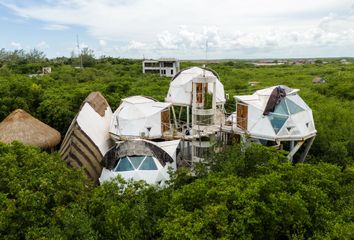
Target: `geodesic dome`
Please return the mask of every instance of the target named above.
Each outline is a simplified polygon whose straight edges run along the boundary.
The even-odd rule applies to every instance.
[[[103,170],[100,178],[100,182],[109,181],[119,175],[123,177],[126,181],[132,179],[136,181],[143,180],[150,184],[155,184],[162,185],[169,179],[168,168],[170,167],[174,170],[176,170],[176,150],[179,144],[180,140],[157,142],[153,142],[139,139],[141,140],[133,140],[121,142],[117,142],[115,146],[109,150],[102,160]]]
[[[143,135],[152,138],[156,138],[161,137],[163,133],[162,124],[169,124],[164,122],[163,121],[161,113],[168,110],[168,108],[172,103],[168,103],[158,102],[150,98],[145,97],[141,96],[134,96],[123,99],[118,109],[114,112],[111,123],[110,132],[113,136],[128,137],[134,138],[135,137],[140,137]]]
[[[244,120],[245,122],[242,126],[246,128],[247,132],[254,138],[274,141],[278,140],[282,141],[286,140],[290,141],[295,140],[305,140],[317,134],[316,131],[312,113],[312,111],[298,94],[299,90],[297,89],[292,89],[285,86],[276,86],[257,91],[253,95],[235,96],[235,100],[237,101],[237,108],[242,109],[237,111],[236,116],[238,122]],[[285,91],[285,96],[273,101],[274,94],[278,88]],[[269,107],[270,100],[274,102],[273,110],[266,114],[265,113],[265,109]],[[245,116],[239,116],[242,111]]]
[[[202,76],[208,77],[212,77],[216,79],[216,104],[223,104],[226,102],[223,84],[219,81],[217,74],[210,70],[197,67],[193,67],[185,70],[180,71],[171,81],[167,96],[166,95],[165,101],[173,104],[180,105],[192,105],[192,80],[197,77]],[[211,84],[208,88],[208,93],[213,93],[213,87]]]

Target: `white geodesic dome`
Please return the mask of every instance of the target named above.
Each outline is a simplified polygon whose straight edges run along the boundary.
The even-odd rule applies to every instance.
[[[175,172],[176,168],[176,151],[179,144],[180,140],[157,142],[152,142],[147,140],[143,140],[133,140],[119,143],[109,151],[103,160],[104,167],[99,179],[100,183],[111,180],[119,175],[126,180],[133,180],[137,181],[142,180],[150,184],[164,185],[166,181],[170,178],[168,171],[171,167]]]
[[[144,135],[152,138],[155,137],[162,137],[161,118],[161,112],[167,110],[171,103],[158,102],[152,99],[146,97],[140,96],[134,96],[127,98],[123,99],[118,109],[114,112],[111,123],[110,133],[116,136],[137,137]]]
[[[235,100],[239,103],[246,105],[248,110],[247,123],[247,132],[254,138],[274,141],[278,140],[282,141],[305,140],[315,135],[316,131],[312,113],[312,111],[309,107],[298,94],[299,90],[297,89],[291,89],[285,86],[280,86],[286,91],[286,95],[275,107],[274,111],[269,113],[268,115],[263,115],[265,108],[273,90],[279,86],[272,87],[260,90],[251,95],[235,96]]]
[[[218,78],[217,74],[212,72],[213,71],[205,69],[198,67],[193,67],[188,69],[180,71],[171,81],[167,96],[166,95],[165,101],[177,105],[192,105],[192,80],[197,77],[203,76],[208,77],[212,77],[216,79],[216,104],[223,104],[226,102],[224,90],[224,86],[223,85]],[[208,92],[213,94],[213,85],[208,86]]]

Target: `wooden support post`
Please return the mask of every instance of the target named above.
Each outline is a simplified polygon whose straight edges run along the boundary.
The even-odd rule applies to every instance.
[[[184,141],[181,141],[180,146],[181,144],[181,158],[182,160],[185,159],[185,145]]]
[[[304,151],[301,155],[299,160],[300,162],[304,162],[305,159],[314,141],[315,137],[315,136],[310,139],[306,141],[309,141],[306,143],[306,147]]]
[[[180,106],[180,109],[178,121],[180,122],[181,121],[181,117],[183,109],[183,106]]]
[[[190,128],[190,108],[187,104],[186,108],[187,114],[187,126],[189,130]]]
[[[213,84],[213,97],[212,106],[214,113],[213,120],[213,124],[215,124],[217,119],[216,118],[216,81],[214,81]]]
[[[299,141],[296,145],[289,153],[287,157],[291,162],[292,160],[292,159],[295,154],[303,144],[305,142],[303,141]]]
[[[172,108],[172,110],[174,121],[176,131],[178,127],[177,124],[177,120],[174,108],[173,104],[171,110]]]
[[[293,150],[295,141],[290,141],[290,147],[289,152],[291,152]],[[293,157],[290,158],[292,159],[288,159],[291,161],[293,161]]]

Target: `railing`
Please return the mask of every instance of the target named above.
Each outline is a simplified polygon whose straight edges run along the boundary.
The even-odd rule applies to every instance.
[[[214,115],[215,113],[214,109],[193,109],[192,112],[193,110],[193,114],[198,115],[206,115],[204,116],[209,115]]]

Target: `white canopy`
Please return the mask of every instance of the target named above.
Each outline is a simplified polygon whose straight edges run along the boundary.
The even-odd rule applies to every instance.
[[[279,104],[277,104],[273,112],[268,115],[262,115],[267,104],[269,98],[274,88],[279,87],[277,86],[272,87],[257,91],[253,95],[235,96],[235,100],[238,102],[242,102],[248,106],[247,129],[251,136],[255,138],[269,140],[303,140],[315,135],[316,131],[312,114],[312,110],[308,106],[297,93],[298,93],[299,89],[291,89],[285,86],[280,86],[286,90],[286,97],[281,100]]]
[[[139,137],[143,134],[151,138],[156,137],[162,137],[161,120],[161,112],[166,110],[172,103],[166,103],[158,102],[152,99],[146,97],[140,96],[134,96],[123,99],[120,105],[113,115],[111,123],[110,132],[111,133],[116,136]]]
[[[201,67],[193,67],[182,71],[175,76],[170,84],[170,87],[165,101],[173,104],[182,105],[191,105],[192,97],[192,80],[197,77],[201,76],[212,77],[216,78],[216,104],[222,104],[226,102],[223,85],[217,77],[212,71],[200,68]],[[208,93],[213,93],[213,86],[212,85],[208,86]]]

